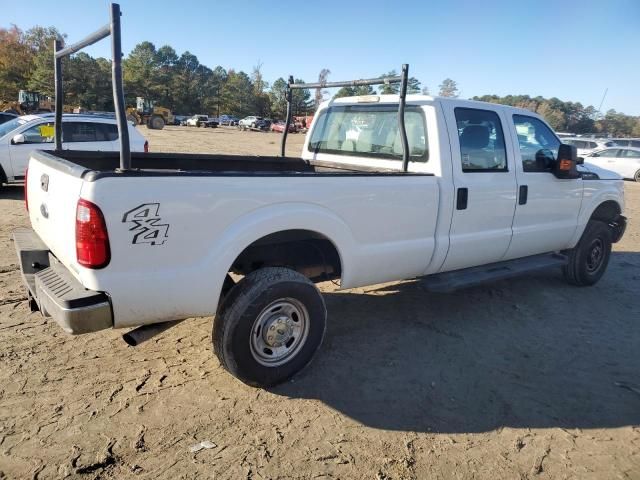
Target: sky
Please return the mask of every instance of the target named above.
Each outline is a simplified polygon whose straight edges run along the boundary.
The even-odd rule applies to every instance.
[[[319,70],[329,68],[329,81],[376,77],[408,62],[409,73],[436,95],[443,78],[451,78],[457,82],[462,98],[488,94],[525,94],[578,102],[598,108],[606,91],[602,111],[613,109],[631,115],[640,115],[640,0],[595,0],[425,1],[327,0],[320,2],[201,0],[164,1],[121,0],[123,50],[126,55],[138,42],[149,41],[159,47],[168,43],[180,54],[186,50],[196,55],[201,63],[213,68],[217,65],[250,73],[255,65],[261,64],[264,78],[270,82],[290,74],[309,82],[317,81]],[[109,2],[104,0],[1,0],[0,27],[15,24],[24,30],[36,25],[51,26],[68,35],[67,41],[73,43],[108,22]],[[111,56],[108,39],[85,49],[92,56]]]

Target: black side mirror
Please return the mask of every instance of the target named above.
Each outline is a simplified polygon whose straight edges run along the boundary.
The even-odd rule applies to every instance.
[[[577,162],[576,160],[577,165],[583,165],[584,163],[584,158],[582,157],[577,157]]]
[[[535,157],[536,171],[551,171],[555,165],[555,160],[554,155],[552,151],[548,149],[541,149],[536,152]]]
[[[579,178],[580,175],[577,169],[577,149],[574,145],[562,144],[559,147],[557,160],[553,172],[556,177],[562,179],[572,179]]]

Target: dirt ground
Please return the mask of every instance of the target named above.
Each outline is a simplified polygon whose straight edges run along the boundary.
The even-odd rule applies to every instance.
[[[20,186],[0,191],[0,479],[246,478],[487,479],[640,479],[640,184],[626,183],[629,228],[623,240],[615,246],[608,272],[596,287],[577,288],[566,285],[557,270],[448,294],[429,294],[417,280],[339,292],[330,283],[322,286],[330,315],[326,340],[312,365],[291,382],[268,391],[247,387],[223,371],[211,350],[212,318],[191,319],[136,348],[126,346],[119,330],[73,337],[28,308],[10,235],[11,229],[28,224]],[[280,137],[276,134],[241,133],[229,128],[204,130],[170,127],[162,131],[143,130],[153,150],[277,154]],[[291,154],[299,152],[303,135],[290,135]],[[191,454],[190,447],[205,440],[214,446]]]

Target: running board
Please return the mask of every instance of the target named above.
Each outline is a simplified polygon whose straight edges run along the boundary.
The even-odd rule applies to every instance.
[[[556,253],[548,253],[485,265],[449,272],[431,275],[423,278],[422,282],[430,292],[449,292],[491,281],[501,280],[540,270],[556,267],[562,267],[568,263],[568,256]]]

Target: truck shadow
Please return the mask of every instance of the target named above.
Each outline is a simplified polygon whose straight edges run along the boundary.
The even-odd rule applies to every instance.
[[[4,199],[15,200],[24,200],[24,189],[23,185],[5,185],[0,187],[0,200]]]
[[[325,297],[330,318],[324,345],[311,367],[290,382],[274,389],[274,393],[285,396],[318,399],[336,410],[369,427],[392,430],[447,432],[484,432],[505,426],[518,427],[608,428],[640,424],[640,298],[637,287],[640,279],[640,252],[613,253],[608,273],[596,287],[579,288],[566,285],[558,272],[552,271],[447,294],[428,293],[419,281],[388,285],[358,293],[327,293]]]

